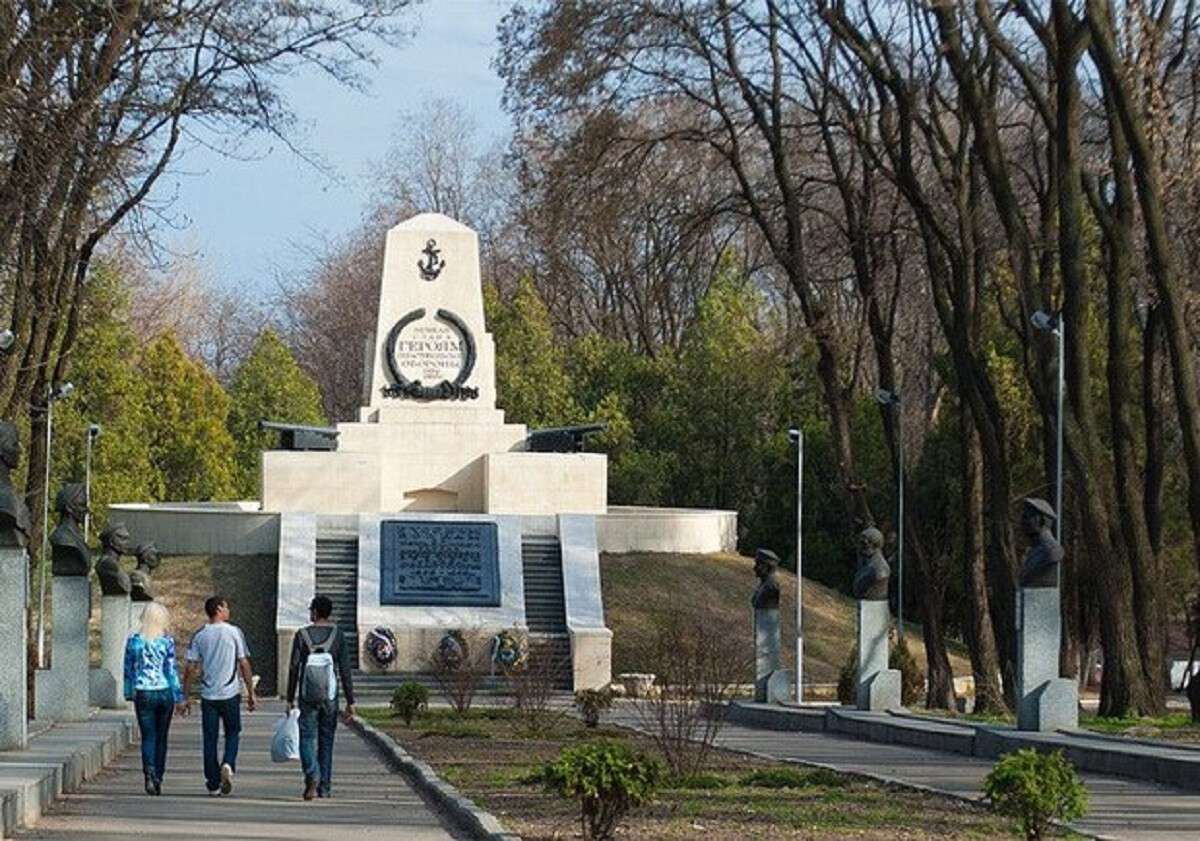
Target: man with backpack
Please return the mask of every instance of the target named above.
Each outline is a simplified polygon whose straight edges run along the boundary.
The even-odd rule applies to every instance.
[[[304,800],[331,797],[332,757],[338,710],[338,695],[343,694],[346,700],[345,716],[349,719],[355,712],[350,659],[345,638],[339,628],[331,622],[332,602],[327,596],[316,595],[310,603],[310,624],[296,633],[291,650],[287,695],[289,709],[299,706],[300,757],[305,777]]]

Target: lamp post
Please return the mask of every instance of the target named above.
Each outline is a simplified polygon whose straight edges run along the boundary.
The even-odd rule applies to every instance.
[[[901,395],[898,391],[880,388],[875,391],[875,397],[881,405],[894,409],[896,423],[897,469],[896,483],[898,500],[897,505],[897,631],[898,641],[902,642],[904,638],[903,605],[904,561],[904,484],[905,467],[904,456],[904,440],[902,424]]]
[[[1060,313],[1051,314],[1039,309],[1031,317],[1031,321],[1035,328],[1052,333],[1057,339],[1056,439],[1055,518],[1055,539],[1061,546],[1062,540],[1063,509],[1062,504],[1063,494],[1064,406],[1065,380],[1065,326]]]
[[[74,390],[73,383],[67,382],[56,387],[52,385],[47,386],[46,409],[46,438],[45,457],[44,496],[40,566],[40,570],[37,654],[39,668],[45,668],[45,624],[44,619],[49,526],[49,487],[50,483],[53,404],[57,401],[66,397]]]
[[[88,427],[86,437],[85,464],[85,497],[90,501],[91,460],[94,441],[102,433],[102,428],[99,424],[91,423]],[[85,513],[84,524],[84,539],[86,544],[89,538],[90,518],[90,503]]]
[[[802,703],[803,669],[803,628],[802,595],[803,584],[802,569],[802,520],[803,458],[804,440],[803,431],[797,427],[788,430],[789,439],[797,444],[796,503],[796,567],[797,589],[796,614],[796,666],[795,675],[797,704]]]

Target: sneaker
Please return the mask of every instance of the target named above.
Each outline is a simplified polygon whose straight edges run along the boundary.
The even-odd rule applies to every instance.
[[[309,801],[313,799],[317,795],[318,789],[317,781],[312,778],[306,778],[305,783],[305,788],[302,796],[304,800]]]
[[[156,796],[160,796],[162,792],[161,788],[162,784],[161,780],[154,780],[154,789],[153,794]]]
[[[144,788],[147,795],[155,795],[155,783],[153,777],[149,774],[145,774],[145,783]]]
[[[221,795],[227,795],[232,793],[234,772],[229,763],[221,764],[220,772],[221,782],[219,791]]]
[[[220,791],[215,789],[207,789],[207,795],[210,797],[216,797],[220,796]]]

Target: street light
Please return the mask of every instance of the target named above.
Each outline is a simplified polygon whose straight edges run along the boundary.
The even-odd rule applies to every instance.
[[[803,431],[797,427],[788,430],[789,439],[797,444],[796,505],[796,568],[797,590],[796,613],[796,668],[795,672],[796,692],[796,704],[802,703],[803,668],[803,633],[802,588],[803,584],[802,569],[802,504],[803,450],[804,442]]]
[[[902,425],[901,397],[899,392],[879,387],[875,393],[876,399],[881,405],[895,409],[897,454],[897,472],[896,483],[898,500],[897,505],[897,629],[898,641],[902,642],[904,638],[903,605],[904,537],[904,441]]]
[[[0,331],[0,352],[6,352],[12,349],[15,342],[15,335],[11,329],[7,329]]]
[[[1060,312],[1052,315],[1042,310],[1038,310],[1030,316],[1033,326],[1039,330],[1053,333],[1057,338],[1056,456],[1055,503],[1055,540],[1062,544],[1063,504],[1063,456],[1065,372],[1065,326]]]
[[[49,491],[50,481],[53,404],[71,394],[74,389],[73,383],[67,382],[57,386],[47,385],[46,410],[47,415],[46,423],[45,474],[43,494],[44,498],[42,532],[42,541],[40,571],[37,656],[39,668],[45,668],[44,623],[45,605],[46,575],[48,548],[49,522]]]
[[[102,427],[98,424],[92,423],[88,426],[86,438],[85,473],[85,495],[89,502],[91,498],[90,489],[91,467],[92,450],[95,439],[102,433]],[[90,517],[90,505],[85,513],[84,524],[84,538],[86,543],[89,537]]]

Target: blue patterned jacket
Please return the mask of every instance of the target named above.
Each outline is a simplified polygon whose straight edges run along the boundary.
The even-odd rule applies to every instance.
[[[177,666],[175,643],[172,637],[165,635],[147,642],[139,633],[134,633],[127,640],[124,661],[124,696],[126,700],[133,700],[138,689],[148,691],[170,689],[176,703],[181,703],[184,699]]]

